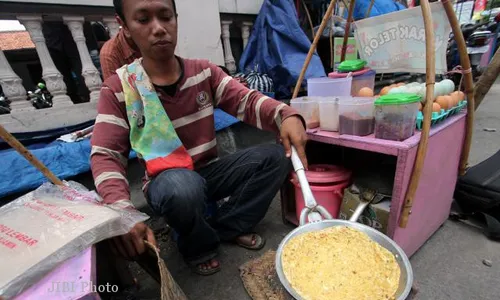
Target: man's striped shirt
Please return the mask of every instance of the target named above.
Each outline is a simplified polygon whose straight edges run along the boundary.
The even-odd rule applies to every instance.
[[[283,119],[298,113],[287,105],[272,99],[254,90],[250,90],[223,72],[219,67],[204,60],[196,60],[182,59],[184,74],[177,86],[177,91],[173,97],[169,96],[161,89],[156,89],[159,97],[180,139],[193,159],[196,167],[203,166],[217,157],[217,153],[214,120],[214,107],[219,108],[243,121],[260,129],[278,132]],[[105,81],[102,88],[98,105],[98,113],[92,138],[91,166],[97,190],[106,203],[114,203],[119,202],[123,205],[131,205],[129,187],[126,175],[127,159],[130,151],[129,126],[121,83],[116,73]]]

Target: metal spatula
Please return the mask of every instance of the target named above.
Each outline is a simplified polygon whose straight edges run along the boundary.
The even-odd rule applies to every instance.
[[[292,152],[291,158],[294,169],[297,175],[302,192],[305,204],[305,207],[302,211],[300,217],[300,226],[305,225],[308,220],[311,223],[315,222],[319,222],[325,219],[332,219],[331,215],[322,205],[318,205],[313,195],[306,177],[304,167],[297,153],[296,149],[292,146],[291,148]]]

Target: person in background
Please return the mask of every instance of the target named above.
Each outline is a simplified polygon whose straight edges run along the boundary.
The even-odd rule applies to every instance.
[[[42,25],[42,29],[49,52],[56,67],[62,75],[67,89],[67,93],[73,103],[77,103],[88,102],[90,93],[81,74],[82,74],[82,65],[77,46],[69,29],[62,21],[45,21]],[[86,40],[92,41],[92,39],[86,36]],[[84,33],[86,27],[84,24]]]
[[[103,79],[105,80],[115,73],[116,70],[126,64],[130,64],[136,59],[141,57],[141,53],[130,37],[126,35],[123,29],[121,28],[116,36],[113,37],[105,43],[101,49],[100,54],[100,64],[101,66]]]
[[[155,213],[163,217],[178,235],[178,247],[186,262],[200,275],[209,275],[221,270],[216,256],[220,242],[230,242],[251,250],[259,250],[265,245],[265,239],[252,230],[263,219],[272,201],[291,170],[290,156],[292,144],[306,168],[305,146],[307,139],[304,121],[296,111],[287,105],[247,88],[225,73],[217,66],[205,60],[184,59],[175,55],[178,29],[176,6],[174,0],[114,0],[114,6],[122,29],[120,38],[124,47],[127,38],[133,40],[143,57],[123,67],[105,80],[101,92],[92,140],[91,166],[97,191],[109,206],[133,207],[126,172],[127,158],[131,149],[136,152],[146,170],[145,184],[143,188],[148,203]],[[213,112],[216,107],[258,128],[279,133],[284,146],[269,144],[261,145],[219,158],[217,152]],[[145,223],[138,223],[128,234],[112,239],[113,249],[122,256],[131,259],[145,252],[145,240],[155,243],[154,233]],[[207,204],[229,197],[207,220]],[[135,53],[131,48],[127,48],[128,60]]]

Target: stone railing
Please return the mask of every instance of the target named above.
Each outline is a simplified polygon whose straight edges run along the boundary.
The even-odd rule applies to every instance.
[[[0,51],[0,84],[6,97],[11,101],[11,114],[0,115],[0,123],[10,131],[16,133],[48,130],[60,127],[75,125],[92,120],[96,114],[96,104],[99,98],[99,94],[102,83],[100,74],[93,63],[85,41],[83,26],[85,20],[84,16],[63,16],[62,20],[69,29],[77,47],[83,69],[81,74],[90,93],[90,101],[86,103],[73,104],[67,93],[67,88],[61,73],[56,67],[48,49],[42,29],[43,18],[39,15],[29,15],[18,15],[17,19],[26,29],[35,47],[42,70],[42,77],[46,84],[47,89],[53,97],[53,107],[44,109],[36,110],[27,99],[27,95],[21,78],[14,72],[1,48]],[[111,35],[117,34],[119,26],[112,16],[100,19],[109,29]]]
[[[114,17],[110,7],[105,10],[106,15],[99,16],[95,12],[103,12],[94,8],[89,11],[82,11],[86,16],[74,15],[65,11],[57,11],[52,16],[49,5],[38,10],[33,3],[27,4],[22,3],[9,6],[17,9],[18,5],[25,12],[26,7],[31,8],[26,15],[14,10],[11,14],[0,12],[0,19],[17,19],[26,29],[35,47],[42,70],[42,77],[46,83],[46,87],[53,97],[53,107],[44,109],[36,110],[27,99],[26,89],[23,85],[23,81],[13,69],[9,63],[4,53],[0,48],[0,84],[5,95],[11,102],[11,114],[0,115],[0,123],[8,130],[14,133],[20,133],[41,131],[81,124],[93,120],[96,115],[96,107],[102,82],[99,72],[93,64],[84,36],[83,27],[85,21],[101,21],[108,29],[111,37],[119,32],[119,26]],[[56,67],[48,49],[42,29],[42,23],[46,20],[62,20],[69,29],[76,44],[81,61],[82,69],[81,74],[90,93],[90,101],[86,103],[73,104],[67,93],[67,88],[61,73]],[[223,61],[228,70],[232,73],[237,72],[237,64],[232,49],[236,43],[239,48],[246,47],[255,15],[246,15],[242,17],[232,13],[220,13],[214,17],[220,20],[220,32],[209,33],[221,35],[220,51],[222,43],[224,54]],[[212,50],[213,45],[207,45],[205,52]],[[186,10],[181,16],[188,19]],[[6,3],[0,0],[0,4]],[[237,34],[233,35],[236,30]]]

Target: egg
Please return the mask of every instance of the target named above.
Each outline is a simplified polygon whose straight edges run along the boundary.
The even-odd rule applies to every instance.
[[[432,106],[432,111],[434,112],[438,112],[438,114],[441,110],[441,107],[438,103],[434,102]]]
[[[446,96],[438,96],[435,101],[440,107],[440,108],[445,109],[445,110],[449,108],[449,99],[446,98]]]
[[[411,87],[410,87],[406,89],[407,91],[407,93],[414,94],[418,94],[421,89],[419,86],[413,86]]]
[[[401,88],[399,87],[394,87],[390,89],[388,93],[389,94],[394,94],[403,93]]]
[[[436,98],[439,96],[443,96],[447,94],[446,91],[446,87],[441,84],[436,84],[434,90],[434,94]]]
[[[460,101],[464,101],[466,97],[465,93],[464,93],[461,91],[458,92],[460,97],[459,96]]]
[[[458,92],[454,92],[450,94],[451,97],[453,102],[453,106],[457,106],[459,104],[460,100],[460,96]]]
[[[448,105],[447,108],[450,109],[453,107],[454,107],[454,102],[452,97],[448,95],[446,95],[442,97],[447,101]]]
[[[380,91],[380,95],[385,95],[389,93],[387,92],[389,92],[391,88],[388,86],[385,87],[381,89],[383,90]]]
[[[443,87],[444,91],[445,94],[449,94],[453,92],[455,88],[455,85],[453,81],[449,79],[445,79],[440,82],[439,85]]]
[[[425,87],[420,87],[418,91],[417,90],[417,95],[418,95],[424,98],[426,95],[426,87],[424,86]]]
[[[374,96],[374,92],[371,88],[367,87],[362,87],[358,92],[358,96],[361,97],[372,97]]]

